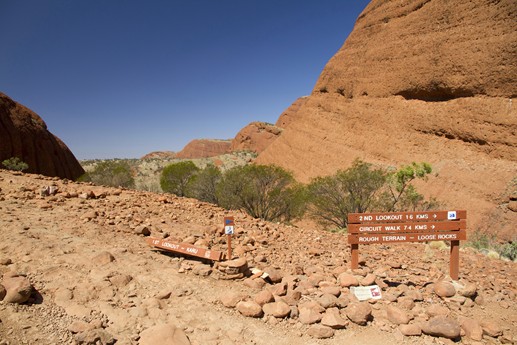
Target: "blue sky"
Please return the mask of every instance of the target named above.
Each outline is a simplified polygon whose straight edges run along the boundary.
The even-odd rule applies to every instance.
[[[241,128],[253,121],[275,122],[282,111],[299,97],[310,93],[325,64],[342,45],[352,29],[356,19],[369,1],[319,0],[308,1],[276,0],[186,0],[182,1],[84,0],[0,0],[0,35],[2,46],[0,57],[0,91],[35,111],[44,119],[50,131],[62,139],[79,159],[102,158],[136,158],[152,151],[162,150],[179,151],[192,139],[201,138],[229,139],[234,137]]]

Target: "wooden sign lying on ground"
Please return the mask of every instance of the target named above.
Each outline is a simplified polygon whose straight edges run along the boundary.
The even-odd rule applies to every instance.
[[[466,210],[455,210],[453,211],[398,212],[382,213],[356,213],[348,215],[348,242],[351,246],[351,263],[352,269],[358,269],[359,244],[391,243],[404,242],[421,242],[447,240],[451,241],[450,274],[452,279],[457,280],[459,272],[459,240],[466,240]]]
[[[217,261],[221,261],[223,253],[219,251],[211,250],[206,249],[197,247],[187,243],[177,243],[169,241],[165,239],[159,239],[150,237],[146,239],[149,245],[162,249],[173,252],[202,258]]]

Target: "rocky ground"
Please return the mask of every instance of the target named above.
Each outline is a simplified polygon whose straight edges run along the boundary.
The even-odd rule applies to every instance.
[[[270,223],[254,219],[239,212],[228,212],[211,205],[168,195],[100,187],[40,176],[0,171],[0,300],[0,344],[306,344],[499,344],[517,343],[516,263],[490,259],[468,248],[462,248],[460,256],[460,280],[452,282],[448,276],[449,253],[444,243],[361,246],[361,267],[357,270],[350,271],[349,250],[344,236],[322,231],[313,227],[304,228]],[[237,234],[233,237],[234,255],[232,260],[216,263],[160,252],[147,245],[146,236],[152,236],[226,252],[226,238],[222,230],[223,216],[235,216]],[[359,302],[351,291],[354,286],[378,284],[382,291],[382,299]]]

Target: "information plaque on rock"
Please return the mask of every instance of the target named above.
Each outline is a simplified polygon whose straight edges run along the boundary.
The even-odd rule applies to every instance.
[[[379,213],[354,213],[348,215],[348,242],[351,246],[351,261],[352,269],[358,268],[359,244],[395,243],[400,242],[421,242],[446,240],[451,241],[450,268],[450,277],[457,281],[459,273],[459,240],[466,240],[466,210],[454,210],[452,211],[399,212]]]
[[[200,248],[187,243],[177,243],[169,241],[166,239],[161,239],[149,237],[147,241],[149,245],[172,252],[198,257],[215,261],[221,261],[223,253],[219,251],[204,249],[206,248]]]

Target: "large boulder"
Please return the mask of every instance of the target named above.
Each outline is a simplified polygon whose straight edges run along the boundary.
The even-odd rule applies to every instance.
[[[262,152],[267,147],[275,140],[277,139],[282,132],[281,128],[274,125],[263,122],[253,122],[241,129],[231,143],[231,151],[252,151],[258,153]]]
[[[469,210],[469,227],[493,232],[503,239],[511,240],[517,213],[508,211],[501,201],[517,170],[517,137],[514,132],[517,125],[517,108],[513,101],[517,94],[517,65],[513,63],[517,48],[516,13],[514,1],[458,0],[451,6],[448,0],[411,0],[403,2],[373,0],[359,17],[352,32],[340,50],[326,65],[311,94],[295,112],[279,138],[270,144],[256,159],[258,164],[275,164],[291,170],[300,181],[307,182],[313,177],[327,175],[350,166],[356,158],[385,167],[424,161],[432,164],[435,174],[424,184],[417,186],[421,193],[437,197],[442,203]]]
[[[175,154],[175,158],[190,159],[213,157],[225,154],[230,152],[231,140],[205,139],[195,139],[190,142],[179,152]]]
[[[28,169],[24,172],[43,174],[49,176],[56,176],[74,180],[85,173],[83,169],[75,157],[66,145],[57,137],[48,130],[45,122],[36,113],[24,106],[16,102],[1,92],[0,94],[0,162],[13,157],[17,157],[29,165]]]

